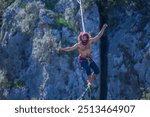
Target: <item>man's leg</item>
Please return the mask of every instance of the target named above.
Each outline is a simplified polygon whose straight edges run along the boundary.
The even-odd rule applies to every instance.
[[[88,79],[87,78],[87,83],[90,84],[92,83],[92,79],[91,70],[90,66],[89,66],[87,61],[82,61],[81,66],[85,69]]]
[[[93,70],[94,71],[91,76],[91,81],[93,81],[96,77],[97,74],[99,74],[99,69],[95,62],[93,61],[90,65],[90,66]]]
[[[88,80],[87,81],[88,85],[92,85],[92,75],[90,75],[89,77],[88,75]]]
[[[93,72],[91,76],[91,80],[93,81],[96,77],[96,74]]]

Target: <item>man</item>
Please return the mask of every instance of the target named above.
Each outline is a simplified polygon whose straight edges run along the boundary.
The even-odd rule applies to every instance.
[[[78,49],[79,53],[79,60],[81,67],[83,67],[86,71],[87,77],[88,75],[88,81],[87,79],[88,85],[92,85],[92,82],[95,78],[98,73],[99,75],[99,69],[95,62],[92,60],[91,55],[91,45],[96,42],[101,38],[104,33],[105,29],[107,28],[107,24],[104,24],[101,30],[98,34],[98,35],[92,38],[90,36],[87,32],[81,32],[79,36],[78,37],[78,43],[77,43],[73,46],[72,47],[60,48],[56,49],[59,51],[72,51]],[[94,72],[92,74],[91,69],[92,68]]]

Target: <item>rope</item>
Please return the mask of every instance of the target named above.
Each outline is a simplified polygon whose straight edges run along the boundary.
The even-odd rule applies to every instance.
[[[87,87],[81,95],[77,100],[82,100],[84,96],[85,96],[88,91],[89,88],[89,96],[91,100],[91,86],[87,86]]]
[[[85,90],[77,100],[82,100],[85,95],[87,92],[89,88],[89,86],[87,86],[87,88]]]
[[[82,0],[77,0],[77,1],[80,5],[80,12],[81,16],[82,28],[83,32],[85,32],[85,27],[84,22],[83,13]],[[88,92],[88,88],[89,90],[90,95],[89,93],[91,99],[91,88],[92,87],[88,86],[87,87],[81,95],[77,100],[79,100],[83,99],[83,98],[86,94]]]
[[[80,5],[80,11],[81,15],[82,27],[83,32],[85,32],[85,27],[84,22],[83,13],[82,0],[77,0],[77,1]]]

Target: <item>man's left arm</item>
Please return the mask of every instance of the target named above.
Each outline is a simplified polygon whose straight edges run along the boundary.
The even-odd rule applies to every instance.
[[[104,33],[104,32],[108,25],[106,24],[104,24],[101,30],[98,34],[98,35],[92,38],[90,38],[90,40],[92,43],[97,41],[101,38]]]

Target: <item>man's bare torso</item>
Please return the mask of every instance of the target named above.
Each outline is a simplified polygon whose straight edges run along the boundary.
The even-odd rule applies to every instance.
[[[83,56],[85,58],[90,56],[91,54],[91,43],[89,41],[87,45],[82,45],[80,42],[78,45],[78,50],[82,58]]]

